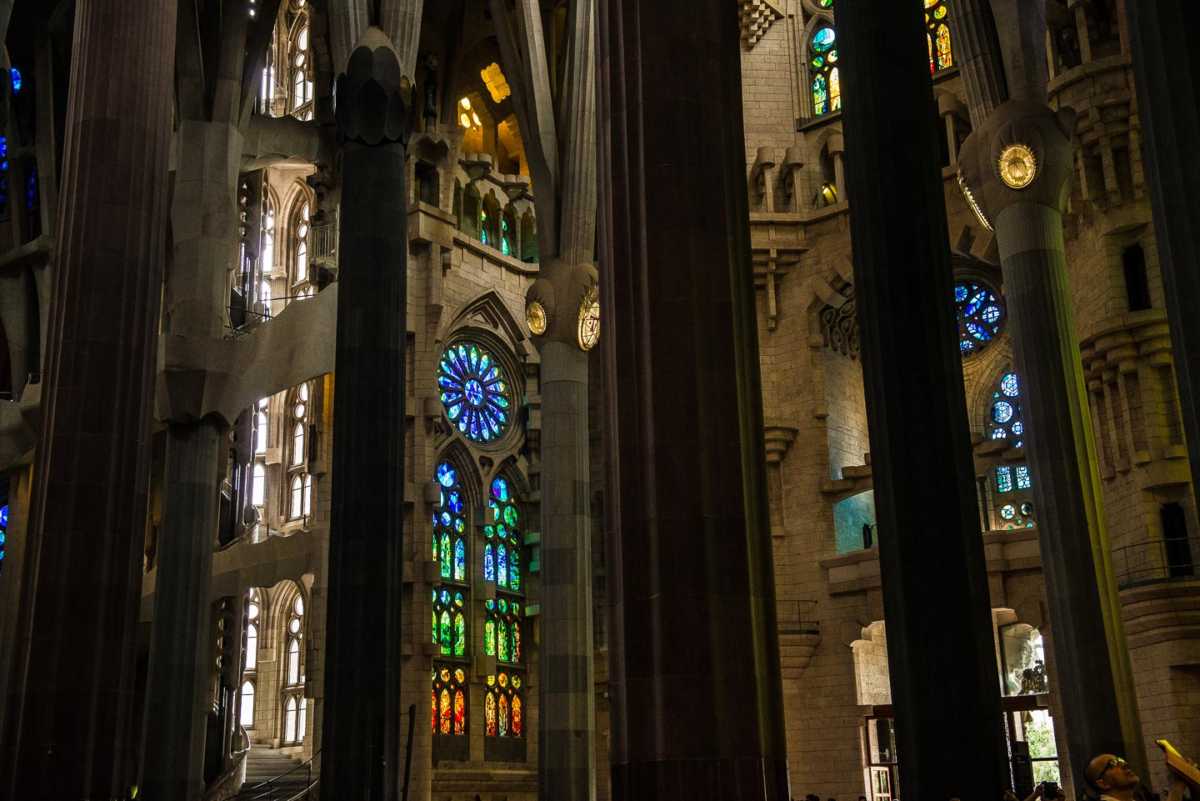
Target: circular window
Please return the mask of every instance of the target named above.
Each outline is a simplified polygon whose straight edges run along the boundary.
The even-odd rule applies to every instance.
[[[444,353],[438,368],[438,384],[442,403],[448,420],[466,437],[476,442],[487,443],[498,439],[508,430],[511,404],[508,385],[502,368],[485,348],[475,343],[461,342],[448,348]],[[439,481],[444,481],[440,474]]]
[[[1016,516],[1016,509],[1012,504],[1008,504],[1001,507],[1000,512],[1001,517],[1006,520],[1013,520]]]
[[[960,343],[960,352],[964,357],[978,352],[1001,334],[1006,316],[1004,306],[993,291],[982,284],[971,281],[960,281],[955,284],[954,291]]]

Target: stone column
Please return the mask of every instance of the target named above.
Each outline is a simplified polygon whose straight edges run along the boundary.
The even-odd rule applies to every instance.
[[[601,260],[608,476],[606,490],[611,525],[609,579],[611,598],[612,795],[614,799],[785,801],[789,796],[765,471],[760,379],[749,239],[737,5],[720,0],[602,0],[600,8],[600,106]]]
[[[339,279],[331,508],[320,796],[328,801],[389,801],[397,797],[403,769],[401,682],[401,623],[404,497],[406,280],[408,250],[405,168],[409,92],[395,47],[380,29],[372,27],[361,37],[337,83],[337,125],[342,142],[341,271]]]
[[[1054,643],[1059,682],[1072,766],[1083,766],[1090,757],[1103,752],[1122,754],[1141,770],[1145,764],[1135,698],[1102,510],[1095,446],[1067,284],[1062,215],[1073,170],[1074,111],[1054,112],[1041,103],[1014,100],[1001,105],[964,143],[961,153],[961,179],[982,216],[994,226],[1001,260],[1017,370],[1024,383],[1023,404],[1047,598],[1055,634]]]
[[[217,543],[224,421],[213,417],[200,420],[208,367],[204,355],[224,334],[227,271],[237,263],[238,211],[237,190],[243,138],[231,123],[183,120],[177,133],[177,151],[191,155],[178,161],[172,202],[173,259],[167,281],[163,333],[166,362],[159,386],[168,422],[164,519],[159,534],[155,600],[144,733],[145,743],[142,787],[148,798],[195,799],[203,792],[206,720],[205,695],[208,688],[211,655],[209,594],[213,550]]]
[[[1146,177],[1151,193],[1158,250],[1175,355],[1174,363],[1192,470],[1193,497],[1200,500],[1200,316],[1194,312],[1200,299],[1200,228],[1195,221],[1196,198],[1200,196],[1200,166],[1195,157],[1195,143],[1200,140],[1200,54],[1195,53],[1189,34],[1200,26],[1200,7],[1186,0],[1157,0],[1149,3],[1130,0],[1125,3],[1128,14],[1146,166]]]
[[[552,304],[550,291],[558,289],[553,327],[535,341],[541,354],[542,433],[541,454],[541,609],[539,628],[539,798],[549,801],[587,801],[595,797],[595,690],[588,424],[588,355],[578,344],[576,329],[585,296],[597,281],[592,267],[569,268],[553,263],[548,271],[553,280],[538,280],[529,293],[530,302]]]
[[[844,114],[855,289],[871,449],[891,687],[901,768],[899,796],[912,799],[995,798],[1009,785],[986,573],[953,308],[952,275],[938,143],[939,134],[919,5],[848,3],[839,7],[838,20],[846,98]],[[958,728],[950,739],[945,736],[947,708],[969,724]]]
[[[135,781],[138,747],[131,723],[142,551],[147,514],[148,430],[164,246],[168,153],[171,131],[176,13],[173,0],[82,0],[77,5],[64,155],[63,192],[48,352],[44,420],[32,506],[29,587],[21,608],[28,621],[15,697],[10,695],[0,751],[11,757],[10,769],[0,771],[0,797],[27,799],[120,798]]]
[[[990,0],[956,0],[950,23],[953,32],[954,56],[963,78],[969,100],[970,114],[973,126],[982,123],[993,110],[1008,99],[1008,90],[996,26],[992,14]]]
[[[144,736],[145,744],[142,788],[148,798],[192,800],[202,798],[204,787],[205,729],[208,681],[211,667],[210,604],[211,567],[218,522],[218,466],[223,436],[220,426],[212,422],[195,425],[171,425],[168,432],[165,511],[159,535],[154,620],[151,644]]]

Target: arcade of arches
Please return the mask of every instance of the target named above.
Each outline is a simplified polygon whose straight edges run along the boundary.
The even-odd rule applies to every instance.
[[[261,778],[292,768],[287,798],[489,801],[721,798],[995,798],[1052,780],[1073,794],[1093,753],[1121,753],[1156,790],[1170,782],[1154,740],[1200,755],[1200,526],[1190,463],[1200,452],[1193,379],[1196,285],[1185,275],[1200,239],[1164,175],[1200,191],[1200,172],[1176,106],[1197,107],[1196,85],[1163,77],[1162,39],[1191,12],[1183,0],[1133,10],[1133,0],[909,0],[872,12],[839,0],[244,0],[216,5],[195,0],[10,0],[0,5],[5,40],[0,153],[0,798],[232,799],[253,797]],[[987,755],[967,771],[953,766],[972,748]]]

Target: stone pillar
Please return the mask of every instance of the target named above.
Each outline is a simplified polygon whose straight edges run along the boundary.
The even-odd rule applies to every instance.
[[[163,334],[166,362],[159,386],[168,407],[169,428],[166,454],[165,513],[159,536],[155,600],[144,733],[145,743],[142,785],[148,798],[196,799],[203,791],[206,721],[205,701],[211,662],[209,593],[213,550],[217,541],[225,422],[214,418],[195,421],[201,414],[208,366],[202,354],[222,338],[228,269],[237,264],[238,213],[237,190],[243,138],[230,123],[183,120],[177,133],[177,151],[192,156],[178,160],[172,203],[173,260],[167,282]]]
[[[1200,26],[1200,7],[1187,0],[1158,0],[1150,3],[1128,0],[1125,4],[1128,14],[1146,167],[1146,179],[1150,189],[1162,276],[1175,356],[1174,363],[1192,471],[1193,497],[1200,500],[1200,316],[1194,313],[1200,297],[1200,229],[1195,220],[1196,198],[1200,196],[1200,164],[1196,161],[1194,144],[1200,140],[1200,54],[1194,52],[1189,34]]]
[[[1073,168],[1074,111],[1054,112],[1042,104],[1013,100],[1001,106],[965,142],[961,152],[961,179],[982,216],[994,226],[1001,260],[1017,370],[1025,384],[1023,404],[1047,598],[1055,634],[1054,643],[1072,767],[1081,768],[1091,756],[1104,752],[1123,754],[1140,771],[1145,765],[1134,692],[1102,511],[1095,445],[1067,285],[1062,216]]]
[[[995,798],[1009,785],[986,572],[978,514],[962,375],[953,314],[952,274],[938,144],[939,133],[919,4],[845,4],[838,8],[845,96],[853,99],[843,110],[856,299],[871,449],[891,687],[901,768],[899,796],[912,799]],[[971,722],[945,737],[946,709]]]
[[[611,603],[612,793],[614,799],[785,801],[789,797],[766,483],[758,351],[749,239],[737,5],[720,0],[602,0],[600,8],[600,91],[601,259],[606,405]]]
[[[954,56],[963,78],[969,100],[970,114],[973,126],[982,123],[993,110],[1008,99],[1008,90],[998,35],[989,0],[956,0],[950,22],[953,34]]]
[[[542,433],[541,452],[541,609],[539,628],[539,798],[549,801],[588,801],[595,798],[595,691],[588,423],[588,354],[579,345],[576,332],[581,305],[597,279],[593,267],[571,268],[555,263],[548,265],[550,278],[537,281],[529,293],[530,301],[549,305],[556,289],[552,328],[535,341],[541,353]]]
[[[203,423],[196,425],[170,425],[167,446],[166,504],[159,536],[154,616],[144,732],[145,744],[142,788],[147,798],[192,801],[201,798],[204,788],[205,729],[207,694],[211,668],[210,603],[211,568],[218,523],[218,467],[223,435],[217,423]]]
[[[339,279],[331,508],[320,796],[328,801],[389,801],[397,797],[403,769],[401,682],[401,623],[406,409],[405,360],[408,249],[405,168],[409,92],[395,47],[380,29],[372,27],[361,37],[337,83],[337,125],[342,142],[341,271]]]
[[[168,154],[171,131],[176,13],[173,0],[82,0],[77,5],[64,155],[62,215],[60,219],[48,353],[44,420],[32,506],[29,588],[20,611],[29,620],[15,695],[10,695],[0,751],[11,758],[10,769],[0,771],[0,797],[29,799],[121,798],[135,781],[138,746],[130,720],[135,690],[134,675],[143,542],[147,515],[148,431],[164,246]]]

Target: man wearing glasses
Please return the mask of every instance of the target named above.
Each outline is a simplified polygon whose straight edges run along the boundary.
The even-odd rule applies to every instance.
[[[1141,801],[1145,796],[1139,792],[1140,779],[1122,758],[1109,754],[1103,754],[1094,758],[1088,765],[1084,774],[1091,797],[1106,801]],[[1173,776],[1173,782],[1166,801],[1183,801],[1187,787],[1186,783],[1177,776]]]

